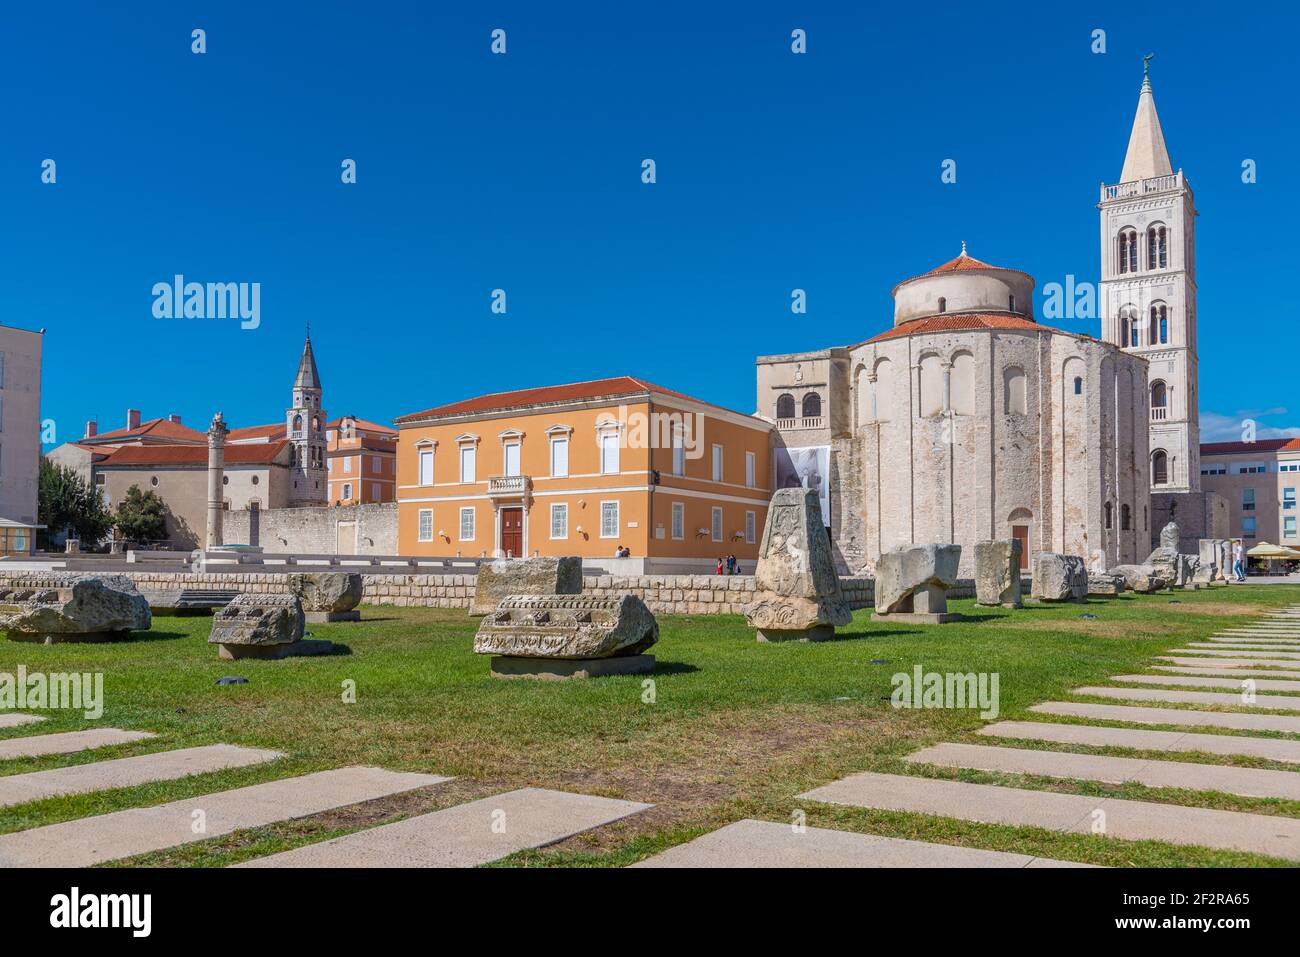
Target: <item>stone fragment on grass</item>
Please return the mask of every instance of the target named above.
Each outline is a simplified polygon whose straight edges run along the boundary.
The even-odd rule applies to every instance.
[[[1084,559],[1079,556],[1047,552],[1039,552],[1036,557],[1031,593],[1033,597],[1045,601],[1085,601],[1088,593],[1088,576]]]
[[[899,546],[882,554],[876,566],[874,619],[885,619],[918,623],[939,623],[956,620],[959,616],[948,612],[946,598],[948,590],[955,584],[961,551],[960,544],[923,544]]]
[[[474,594],[469,610],[470,616],[482,616],[494,611],[505,597],[515,595],[578,595],[583,591],[582,559],[575,556],[498,559],[480,566],[476,580]]]
[[[129,578],[119,575],[69,575],[55,578],[55,587],[13,588],[0,590],[0,631],[5,631],[11,640],[49,643],[88,642],[127,638],[131,632],[150,629],[152,617],[148,602]]]
[[[330,641],[304,640],[304,614],[299,600],[295,595],[246,594],[239,596],[214,615],[209,642],[219,646],[221,659],[270,658],[327,654],[333,648]]]
[[[1022,591],[1021,574],[1022,546],[1019,539],[1013,539],[976,542],[975,548],[975,579],[977,604],[1015,608],[1022,607]]]

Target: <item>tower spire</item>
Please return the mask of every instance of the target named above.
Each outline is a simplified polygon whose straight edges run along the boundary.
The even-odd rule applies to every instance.
[[[1149,63],[1155,54],[1147,54],[1143,59],[1143,81],[1140,92],[1138,105],[1120,179],[1123,183],[1172,174],[1172,168],[1156,108],[1149,76]]]

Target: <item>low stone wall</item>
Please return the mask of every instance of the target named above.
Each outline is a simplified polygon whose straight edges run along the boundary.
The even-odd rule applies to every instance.
[[[267,553],[375,555],[397,555],[397,503],[377,503],[364,505],[268,509],[259,511],[256,535],[250,525],[251,512],[244,510],[232,510],[223,514],[223,538],[227,543],[258,544]]]
[[[589,576],[584,579],[584,594],[596,596],[638,595],[657,613],[708,614],[742,614],[755,589],[754,576],[680,575],[652,575],[644,576]],[[457,608],[468,608],[475,586],[475,575],[364,574],[363,603],[378,605]],[[142,591],[186,589],[230,589],[261,594],[284,593],[287,589],[286,573],[188,573],[124,572]],[[841,587],[851,608],[871,607],[874,599],[874,580],[866,577],[841,577]],[[0,588],[55,587],[59,576],[37,573],[0,574]],[[948,593],[951,598],[974,597],[974,581],[962,580]]]

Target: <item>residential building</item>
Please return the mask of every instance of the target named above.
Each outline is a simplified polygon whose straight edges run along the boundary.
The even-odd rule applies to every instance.
[[[1262,542],[1300,547],[1300,510],[1297,506],[1297,496],[1300,492],[1300,438],[1285,439],[1261,439],[1251,442],[1206,443],[1200,446],[1200,481],[1204,489],[1217,493],[1226,501],[1227,527],[1224,537],[1241,537],[1249,544]]]
[[[398,430],[353,416],[345,416],[327,423],[328,502],[335,505],[371,504],[396,501],[396,491]]]
[[[730,554],[751,563],[756,557],[771,492],[770,425],[760,419],[707,403],[629,375],[606,379],[486,395],[399,417],[397,465],[400,551],[410,555],[486,557],[550,555],[609,560],[623,547],[642,570],[713,573],[718,558]]]
[[[35,549],[35,533],[38,527],[38,482],[41,442],[40,400],[43,332],[36,332],[0,325],[0,556],[30,555]]]

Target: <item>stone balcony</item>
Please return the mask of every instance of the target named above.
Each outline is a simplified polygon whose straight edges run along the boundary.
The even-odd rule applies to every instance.
[[[1101,202],[1140,196],[1148,194],[1180,189],[1185,185],[1183,173],[1179,171],[1171,174],[1123,183],[1101,186]]]
[[[522,475],[497,476],[488,478],[488,493],[489,497],[512,498],[531,497],[532,489],[532,480],[530,476]]]
[[[825,419],[822,415],[815,417],[789,418],[777,418],[776,423],[778,430],[783,431],[807,429],[821,429],[825,427]]]
[[[1164,406],[1150,406],[1151,420],[1154,421],[1163,421],[1167,419],[1168,408]]]

